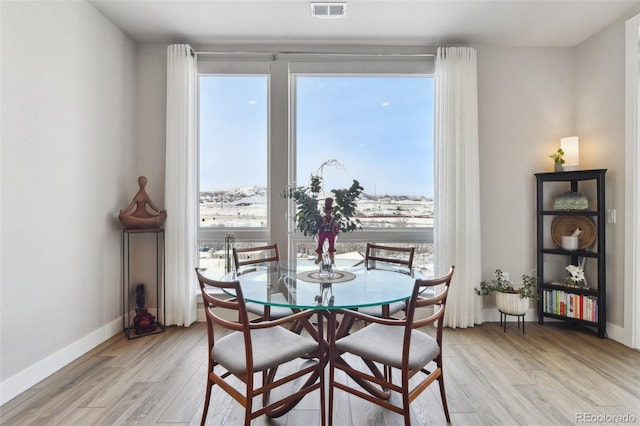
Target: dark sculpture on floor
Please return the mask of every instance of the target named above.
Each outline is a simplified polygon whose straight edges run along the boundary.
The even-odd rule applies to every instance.
[[[139,188],[140,188],[130,204],[126,209],[120,210],[119,219],[126,229],[151,229],[160,228],[166,219],[167,214],[166,210],[157,208],[153,203],[144,189],[147,183],[147,178],[143,176],[138,177]],[[153,212],[147,211],[147,205]]]
[[[144,284],[138,283],[135,288],[136,316],[133,318],[135,334],[138,335],[152,332],[156,330],[157,324],[154,316],[150,314],[145,306],[145,293]]]

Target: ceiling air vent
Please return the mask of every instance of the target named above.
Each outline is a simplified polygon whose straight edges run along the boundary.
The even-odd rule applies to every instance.
[[[311,2],[311,12],[313,17],[318,18],[341,18],[345,16],[346,12],[346,2]]]

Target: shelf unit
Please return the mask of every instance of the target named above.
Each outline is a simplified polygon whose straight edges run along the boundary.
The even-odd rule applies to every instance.
[[[552,318],[587,326],[596,329],[598,337],[602,338],[606,337],[606,242],[605,169],[595,169],[593,170],[571,171],[547,173],[536,173],[537,203],[537,260],[538,292],[537,311],[539,324],[543,324],[545,318]],[[594,222],[596,229],[596,240],[591,249],[575,250],[570,251],[555,246],[550,240],[550,225],[553,219],[559,216],[575,216],[577,215],[586,217]],[[596,283],[586,280],[590,287],[582,288],[562,283],[566,276],[556,276],[552,279],[546,278],[557,271],[545,271],[546,261],[559,257],[568,258],[567,264],[578,265],[581,258],[586,258],[586,262],[595,262]],[[550,207],[553,203],[548,187],[553,184],[558,190],[558,183],[565,191],[580,192],[584,187],[595,191],[595,195],[589,199],[589,208],[585,210],[554,210]],[[561,301],[566,310],[557,312]],[[575,313],[570,313],[571,307],[575,307]]]
[[[130,339],[163,332],[165,331],[166,312],[165,295],[165,240],[164,229],[159,228],[157,229],[123,229],[122,240],[122,256],[123,268],[122,272],[123,322],[123,330],[127,337]],[[145,234],[155,236],[155,293],[149,293],[150,287],[145,285],[145,297],[146,301],[145,305],[150,312],[155,312],[155,320],[156,330],[140,334],[135,334],[134,322],[136,305],[134,293],[135,285],[132,281],[131,276],[131,244],[133,236],[139,236]]]

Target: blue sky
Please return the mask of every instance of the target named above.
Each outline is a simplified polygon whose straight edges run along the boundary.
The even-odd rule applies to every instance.
[[[336,159],[344,166],[343,170],[331,167],[324,169],[325,190],[348,187],[353,179],[358,179],[368,194],[413,195],[433,196],[433,78],[354,77],[330,77],[304,76],[297,78],[297,112],[298,185],[306,184],[311,173],[315,173],[320,165],[327,160]],[[267,77],[237,77],[201,78],[201,190],[208,191],[251,185],[266,186]]]

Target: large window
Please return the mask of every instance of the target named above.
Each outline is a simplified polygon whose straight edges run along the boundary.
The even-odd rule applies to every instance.
[[[337,160],[341,168],[326,166],[323,172],[325,196],[330,196],[331,189],[349,187],[354,178],[362,184],[365,194],[359,202],[357,214],[365,229],[338,236],[338,255],[357,262],[367,241],[416,247],[415,266],[430,270],[433,236],[433,63],[423,58],[402,58],[390,57],[363,61],[325,58],[319,62],[277,55],[261,62],[212,59],[208,64],[198,61],[200,106],[199,119],[200,158],[199,225],[200,264],[204,267],[219,269],[221,276],[229,267],[229,247],[278,242],[282,259],[314,254],[313,239],[292,231],[290,220],[293,204],[281,196],[289,185],[306,185],[310,176],[327,160]]]
[[[375,242],[399,246],[412,246],[416,248],[415,265],[430,275],[432,271],[432,248],[434,177],[433,149],[434,121],[434,78],[427,73],[373,72],[370,64],[362,68],[363,72],[321,72],[328,64],[319,64],[317,68],[294,74],[295,109],[294,114],[295,131],[294,152],[296,186],[306,185],[310,176],[321,172],[324,186],[319,201],[332,194],[331,190],[347,188],[355,178],[364,189],[364,194],[359,201],[357,214],[363,226],[363,230],[339,235],[336,256],[356,262],[362,259],[366,242]],[[315,257],[315,243],[298,235],[291,238],[297,257]],[[319,170],[322,164],[335,159],[337,164],[333,162]]]
[[[349,187],[354,178],[363,186],[365,195],[359,202],[359,217],[366,228],[390,228],[427,227],[433,225],[433,105],[434,88],[433,77],[376,76],[302,76],[296,76],[296,130],[297,168],[298,184],[305,184],[304,179],[318,172],[318,168],[327,160],[337,160],[337,166],[330,165],[322,169],[325,193],[329,196],[332,189]]]
[[[267,154],[268,80],[267,76],[242,75],[201,75],[200,80],[199,136],[200,184],[200,227],[227,227],[232,228],[267,227]]]
[[[264,63],[235,63],[227,61],[199,62],[199,169],[199,226],[198,237],[200,258],[199,267],[208,269],[211,276],[221,276],[231,268],[231,247],[260,244],[269,241],[269,167],[269,92],[270,78],[268,65]]]

